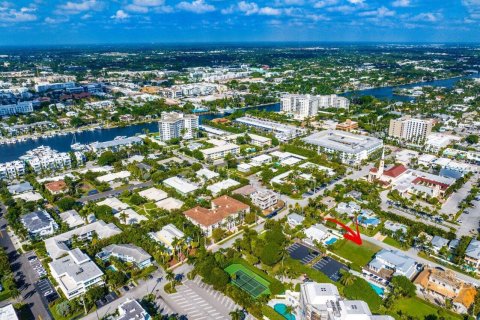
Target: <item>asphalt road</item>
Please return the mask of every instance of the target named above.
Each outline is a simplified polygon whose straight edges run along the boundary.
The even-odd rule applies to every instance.
[[[153,183],[152,181],[142,183],[133,185],[124,186],[118,189],[111,190],[103,192],[88,196],[85,196],[79,199],[78,202],[85,203],[91,201],[97,201],[112,196],[118,196],[123,192],[126,190],[131,191],[142,188],[150,187],[154,184]]]
[[[36,273],[31,267],[25,254],[20,255],[16,250],[6,230],[6,220],[2,217],[0,220],[0,244],[6,251],[9,257],[11,266],[13,271],[22,296],[20,300],[28,306],[32,315],[32,319],[47,320],[53,319],[47,307],[45,302],[37,291],[34,285],[37,279]]]

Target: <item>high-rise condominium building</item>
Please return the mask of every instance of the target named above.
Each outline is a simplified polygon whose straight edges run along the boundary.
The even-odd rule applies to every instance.
[[[299,119],[303,119],[307,117],[314,116],[318,113],[319,98],[317,96],[305,95],[287,95],[281,98],[281,103],[282,111],[284,112],[293,114],[295,118]]]
[[[190,139],[194,137],[199,127],[199,117],[195,115],[191,114],[186,115],[182,113],[172,112],[162,112],[161,116],[161,120],[159,122],[159,138],[163,141],[167,141],[175,138],[179,138]]]
[[[281,100],[281,107],[283,112],[293,114],[295,118],[299,119],[303,119],[307,117],[315,116],[321,108],[349,108],[349,99],[335,95],[321,95],[317,96],[311,95],[304,95],[290,94],[282,97]]]
[[[431,134],[433,124],[432,120],[426,119],[421,119],[411,118],[411,116],[405,116],[405,117],[390,120],[389,131],[389,136],[402,139],[409,141],[421,141],[425,140],[427,136]]]

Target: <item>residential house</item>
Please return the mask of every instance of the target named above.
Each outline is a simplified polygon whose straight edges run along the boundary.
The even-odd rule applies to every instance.
[[[278,195],[274,191],[267,189],[263,189],[265,190],[260,190],[252,194],[251,197],[253,204],[254,204],[263,210],[265,210],[274,206],[278,203]]]
[[[24,215],[20,217],[22,223],[28,232],[31,238],[43,237],[51,235],[59,228],[57,224],[46,210],[38,210]]]
[[[169,224],[165,226],[159,231],[157,232],[150,232],[149,235],[153,240],[164,245],[166,249],[170,252],[172,252],[174,248],[173,245],[175,241],[176,240],[180,240],[184,238],[185,234],[174,225],[173,224]]]
[[[294,213],[287,215],[287,223],[293,228],[302,224],[305,219],[304,217],[298,214]]]
[[[115,320],[150,320],[151,318],[147,312],[136,300],[132,300],[127,297],[126,301],[119,305],[118,309],[118,317],[115,318]]]
[[[381,282],[386,283],[394,276],[400,275],[405,276],[410,279],[413,279],[418,272],[417,267],[417,262],[403,253],[397,250],[393,250],[381,249],[362,271]]]

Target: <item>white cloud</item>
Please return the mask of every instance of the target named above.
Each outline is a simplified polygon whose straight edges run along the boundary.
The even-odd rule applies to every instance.
[[[259,9],[258,14],[263,15],[273,16],[277,16],[281,14],[281,10],[274,8],[268,7],[264,7]]]
[[[257,13],[259,10],[259,8],[257,4],[253,2],[249,3],[245,1],[242,1],[238,3],[238,10],[246,14],[247,15],[249,15]]]
[[[392,6],[395,7],[407,7],[411,6],[411,1],[409,0],[396,0],[392,2]]]
[[[275,6],[289,6],[293,5],[300,6],[304,5],[305,1],[303,0],[276,0],[275,2]]]
[[[366,11],[359,13],[360,16],[364,16],[383,17],[393,16],[395,15],[395,11],[393,11],[383,6],[375,10],[370,11]]]
[[[421,13],[415,16],[411,19],[412,21],[429,22],[436,22],[440,21],[443,17],[444,16],[440,13],[437,13],[430,12],[426,13]]]
[[[125,7],[125,8],[127,11],[139,13],[148,13],[149,10],[148,7],[138,5],[134,4],[130,4]]]
[[[208,4],[203,0],[195,0],[192,2],[183,1],[177,4],[177,8],[183,10],[192,12],[200,14],[200,13],[204,13],[208,12],[215,11],[215,7],[212,5]]]
[[[364,2],[364,0],[348,0],[349,3],[354,4],[363,4]]]
[[[8,2],[0,3],[0,22],[14,23],[19,22],[29,22],[37,20],[37,16],[33,12],[36,10],[33,8],[23,7],[18,10],[13,8],[13,4]]]
[[[130,17],[125,11],[121,10],[116,10],[118,11],[114,14],[116,15],[111,16],[111,18],[117,21],[122,21],[129,18]]]
[[[56,13],[63,14],[78,14],[86,11],[90,11],[92,10],[97,11],[102,9],[103,7],[103,3],[99,1],[95,0],[83,0],[85,1],[77,2],[72,2],[70,1],[64,4],[58,6]]]
[[[480,20],[480,0],[462,0],[462,3],[466,8],[470,16],[469,17],[470,19],[475,20]]]
[[[44,20],[45,23],[50,24],[56,24],[63,23],[68,21],[68,18],[58,18],[46,17]]]
[[[165,4],[165,0],[134,0],[133,3],[135,5],[145,7],[154,7],[161,6]]]
[[[330,12],[339,12],[344,14],[348,14],[356,11],[357,9],[356,7],[352,6],[344,5],[340,5],[342,6],[330,7],[326,9],[326,10]]]
[[[323,8],[325,7],[334,5],[338,3],[338,0],[321,0],[323,1],[319,1],[314,4],[314,8]]]

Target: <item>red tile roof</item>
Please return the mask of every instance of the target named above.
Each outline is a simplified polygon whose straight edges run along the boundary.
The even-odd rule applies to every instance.
[[[418,184],[425,183],[433,185],[439,185],[442,191],[443,190],[447,190],[450,185],[433,180],[422,177],[417,177],[413,182],[414,184]]]
[[[217,223],[221,221],[225,218],[229,216],[251,208],[247,205],[235,199],[225,195],[216,199],[212,200],[212,208],[208,209],[198,206],[184,212],[185,215],[195,221],[204,226],[209,226]]]
[[[45,184],[45,188],[52,192],[58,192],[67,189],[67,184],[62,180],[58,180],[60,181],[56,181],[50,182]]]
[[[384,175],[395,178],[399,176],[404,173],[408,169],[403,165],[398,165],[389,169],[384,172]]]

